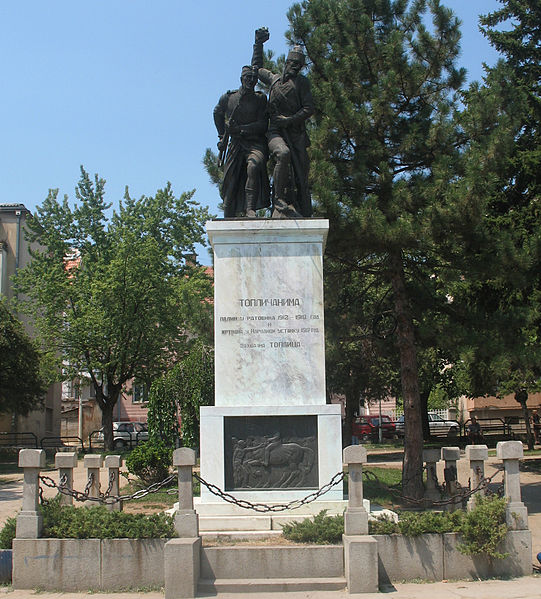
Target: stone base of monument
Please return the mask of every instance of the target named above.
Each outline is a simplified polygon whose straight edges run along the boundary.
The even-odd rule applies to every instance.
[[[341,423],[340,406],[335,405],[298,406],[255,406],[201,407],[201,476],[218,495],[212,492],[205,484],[201,484],[201,497],[196,501],[195,508],[199,515],[201,531],[279,531],[284,523],[312,516],[325,509],[329,515],[342,514],[346,507],[343,497],[343,486],[341,480],[319,498],[295,509],[266,511],[263,506],[278,507],[303,500],[327,484],[342,471],[341,450]],[[245,502],[264,505],[256,506],[259,510],[247,509]],[[232,503],[220,495],[221,490],[231,501],[239,501],[243,506]]]

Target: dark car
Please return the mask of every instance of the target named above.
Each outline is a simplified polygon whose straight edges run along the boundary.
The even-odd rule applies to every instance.
[[[380,423],[379,416],[375,415],[364,415],[354,419],[352,426],[352,435],[358,437],[361,442],[367,441],[369,439],[377,440],[379,433],[379,427]],[[388,415],[382,415],[382,434],[383,438],[391,439],[395,437],[396,433],[396,428],[394,423]]]

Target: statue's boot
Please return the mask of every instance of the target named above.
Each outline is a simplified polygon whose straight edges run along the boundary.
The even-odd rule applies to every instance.
[[[246,210],[246,217],[251,218],[256,218],[257,216],[255,209],[255,199],[256,195],[255,191],[248,189],[245,190]]]
[[[284,219],[285,218],[302,218],[302,216],[295,208],[292,204],[288,204],[283,200],[279,199],[275,199],[274,204],[274,209],[272,214],[272,218]]]

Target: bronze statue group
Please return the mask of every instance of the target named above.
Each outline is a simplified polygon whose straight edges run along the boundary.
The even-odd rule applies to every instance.
[[[220,192],[224,205],[224,216],[228,218],[243,216],[255,219],[258,210],[272,207],[272,218],[294,218],[311,217],[312,211],[308,181],[309,161],[307,151],[309,140],[306,129],[306,121],[314,112],[314,105],[309,82],[300,72],[305,63],[304,51],[297,45],[288,54],[283,73],[275,74],[263,67],[263,43],[270,38],[266,27],[256,30],[251,65],[242,67],[240,89],[223,94],[214,110],[214,119],[218,134],[219,164],[225,169]],[[272,192],[267,172],[267,162],[270,157],[274,162]],[[268,89],[268,99],[265,93],[254,90],[259,79]]]

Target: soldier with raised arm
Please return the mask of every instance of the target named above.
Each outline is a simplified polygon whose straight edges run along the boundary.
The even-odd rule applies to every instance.
[[[314,112],[314,104],[308,79],[299,73],[306,62],[301,46],[294,46],[289,52],[282,74],[275,74],[263,67],[263,43],[270,38],[267,28],[256,29],[252,66],[258,69],[259,80],[269,87],[268,109],[270,120],[267,134],[269,150],[276,163],[273,173],[274,198],[273,203],[273,218],[308,217],[312,216],[312,207],[308,182],[309,162],[307,150],[309,139],[306,129],[306,121]]]
[[[219,137],[218,148],[220,152],[220,160],[224,167],[224,176],[220,191],[224,204],[224,217],[246,216],[254,219],[258,209],[270,206],[270,189],[266,166],[268,154],[265,134],[268,126],[267,101],[265,94],[254,91],[257,80],[257,72],[249,66],[243,66],[241,74],[241,87],[237,90],[229,91],[222,95],[214,111],[214,120]]]

